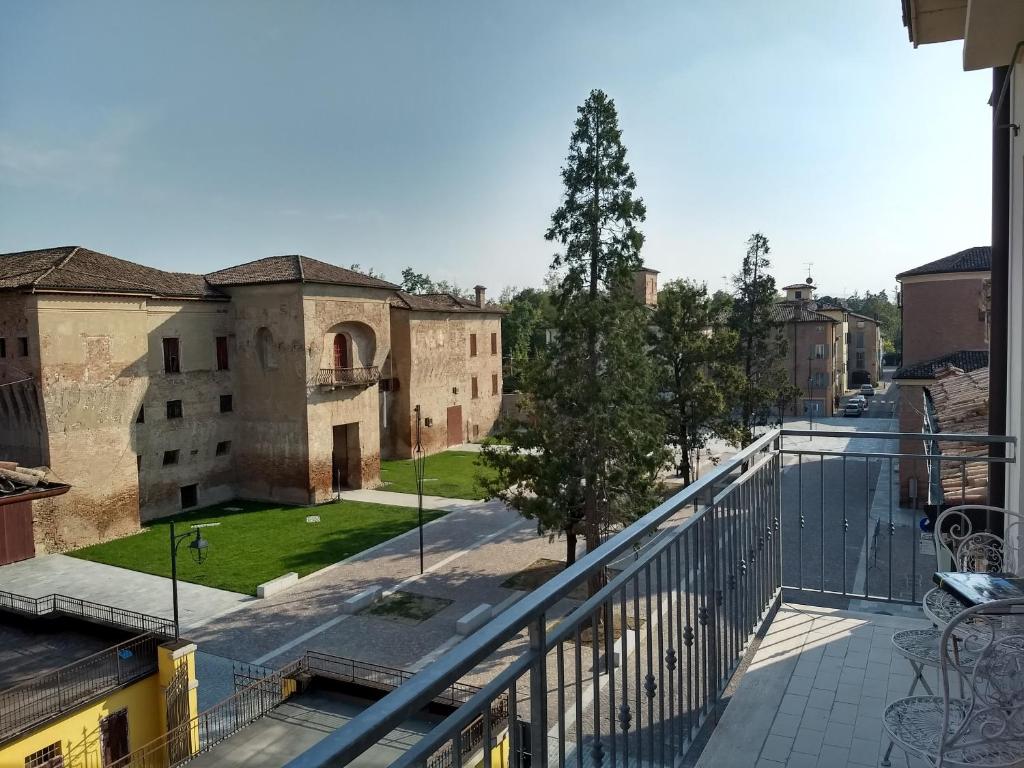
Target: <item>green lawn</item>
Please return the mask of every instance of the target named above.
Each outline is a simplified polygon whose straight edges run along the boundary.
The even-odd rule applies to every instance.
[[[179,546],[178,573],[181,580],[242,593],[254,594],[257,585],[292,571],[302,576],[376,545],[415,527],[417,522],[416,509],[350,501],[338,502],[315,507],[284,507],[261,503],[236,501],[180,515],[147,525],[139,534],[71,552],[71,556],[162,576],[170,576],[169,537],[169,520],[174,519],[177,534],[186,531],[191,523],[218,522],[220,526],[202,529],[209,542],[208,557],[202,564],[195,564],[185,541]],[[443,516],[442,511],[424,511],[424,522]],[[306,516],[319,515],[320,523],[307,523]],[[229,512],[225,507],[240,507],[243,511]]]
[[[480,454],[474,452],[447,451],[427,456],[425,460],[424,494],[449,498],[472,499],[484,499],[484,493],[478,484],[478,478],[494,472],[479,463]],[[390,460],[381,462],[381,490],[415,494],[417,491],[412,460]]]

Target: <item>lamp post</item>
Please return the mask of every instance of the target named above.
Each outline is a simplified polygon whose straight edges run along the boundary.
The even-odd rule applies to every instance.
[[[188,545],[197,563],[201,563],[205,558],[209,543],[202,535],[201,528],[220,524],[218,523],[196,525],[192,526],[189,531],[179,534],[175,534],[175,525],[172,520],[170,527],[171,570],[172,586],[173,618],[175,637],[175,641],[180,640],[178,587],[177,578],[177,549],[181,542],[190,537],[192,538]]]
[[[808,377],[807,381],[808,401],[807,407],[809,420],[809,428],[813,431],[813,411],[814,407],[813,388],[813,380],[812,365],[814,357],[813,358],[813,352],[809,354],[808,361]]]
[[[425,466],[425,456],[421,441],[421,408],[418,403],[415,407],[416,421],[416,428],[414,454],[413,460],[417,491],[418,501],[419,558],[420,573],[424,573],[424,549],[423,526],[423,489]]]

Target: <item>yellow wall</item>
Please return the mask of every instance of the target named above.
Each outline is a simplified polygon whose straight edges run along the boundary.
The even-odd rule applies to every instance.
[[[57,741],[61,741],[65,764],[66,768],[98,768],[102,767],[99,723],[102,718],[124,708],[128,708],[129,748],[134,749],[159,736],[161,732],[162,693],[157,675],[155,674],[71,713],[60,720],[51,723],[14,742],[0,748],[0,768],[24,768],[27,756]]]
[[[508,768],[510,755],[510,744],[509,735],[507,730],[498,740],[495,746],[491,748],[491,768]],[[485,764],[481,755],[481,759],[475,764],[474,768],[482,768]]]
[[[195,717],[198,710],[195,672],[194,645],[188,644],[176,651],[166,645],[158,646],[158,670],[152,675],[69,713],[60,719],[45,725],[17,740],[0,747],[0,768],[24,768],[27,756],[57,742],[61,742],[65,768],[103,768],[99,724],[101,719],[122,709],[128,709],[129,750],[134,751],[162,735],[166,730],[166,709],[165,688],[177,666],[187,665],[191,689],[189,695],[189,718]],[[193,749],[198,747],[198,733],[193,733]]]

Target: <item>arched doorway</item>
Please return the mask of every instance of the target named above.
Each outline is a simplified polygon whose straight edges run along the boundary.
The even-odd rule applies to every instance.
[[[339,333],[334,335],[333,364],[334,369],[344,369],[351,368],[351,343],[347,334]]]

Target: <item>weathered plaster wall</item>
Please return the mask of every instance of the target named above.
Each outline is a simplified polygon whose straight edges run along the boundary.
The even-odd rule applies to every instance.
[[[402,380],[402,386],[407,389],[409,406],[401,416],[409,424],[400,428],[394,447],[396,455],[409,458],[413,452],[409,437],[415,429],[415,405],[420,403],[424,420],[431,418],[432,426],[422,428],[423,449],[428,453],[446,450],[450,441],[447,428],[447,409],[453,406],[462,406],[462,428],[465,441],[481,439],[491,431],[500,411],[501,399],[501,358],[500,317],[496,314],[417,312],[395,309],[394,313],[404,312],[408,314],[410,349],[408,381]],[[470,356],[470,336],[474,332],[477,336],[477,356]],[[472,379],[475,375],[478,385],[478,397],[472,397]],[[490,336],[496,333],[496,353],[492,355]],[[497,375],[497,394],[492,391],[492,378]]]
[[[230,288],[235,317],[235,363],[232,374],[237,385],[234,401],[236,439],[233,452],[238,494],[245,498],[272,500],[288,503],[304,504],[310,501],[306,423],[306,371],[302,287],[298,284],[244,286]]]
[[[922,433],[925,428],[925,407],[924,386],[901,381],[898,386],[898,403],[899,433]],[[906,458],[899,460],[900,505],[908,505],[911,501],[911,479],[917,479],[917,500],[927,499],[928,479],[926,459]],[[898,451],[902,454],[924,454],[925,445],[921,439],[900,439]]]
[[[130,423],[139,460],[140,516],[145,520],[176,513],[182,509],[180,487],[197,484],[197,506],[204,506],[230,499],[235,495],[232,453],[239,447],[235,437],[234,412],[220,414],[220,395],[233,394],[232,365],[235,361],[232,304],[223,301],[177,302],[149,300],[146,306],[147,333],[144,366],[148,381],[143,396],[145,423]],[[180,373],[164,372],[163,338],[179,338]],[[220,336],[228,337],[229,370],[217,371],[215,338]],[[183,417],[167,419],[167,402],[171,400],[181,400]],[[179,451],[177,464],[163,465],[164,453],[173,450]],[[228,455],[216,456],[216,445],[222,441],[231,441]]]
[[[834,354],[835,324],[830,322],[792,322],[781,326],[787,342],[787,347],[784,365],[789,381],[801,390],[802,395],[796,403],[791,403],[788,414],[792,416],[804,416],[804,399],[820,400],[822,410],[818,415],[829,416],[834,415],[835,379],[835,367],[837,360]],[[808,377],[820,373],[824,378],[824,386],[808,387]],[[824,344],[825,357],[821,359],[812,356],[815,344]]]
[[[390,351],[390,306],[387,301],[389,292],[365,288],[313,284],[303,286],[303,315],[304,319],[308,439],[308,484],[312,502],[321,502],[331,498],[334,441],[333,426],[357,424],[359,442],[352,442],[348,451],[348,486],[353,487],[373,487],[379,483],[381,451],[381,422],[379,385],[328,388],[314,384],[315,376],[320,368],[333,368],[333,347],[335,334],[344,333],[351,339],[351,367],[383,367]]]
[[[133,422],[149,382],[146,362],[148,326],[144,299],[53,294],[37,296],[41,382],[49,445],[49,464],[58,477],[72,486],[68,494],[39,501],[33,506],[38,550],[59,551],[123,535],[139,528],[139,502]]]
[[[42,409],[39,383],[39,341],[34,297],[22,294],[0,293],[0,337],[3,341],[3,355],[0,359],[0,460],[14,460],[25,466],[37,466],[47,463],[45,418]],[[29,338],[28,356],[23,356],[19,348],[18,338]]]

